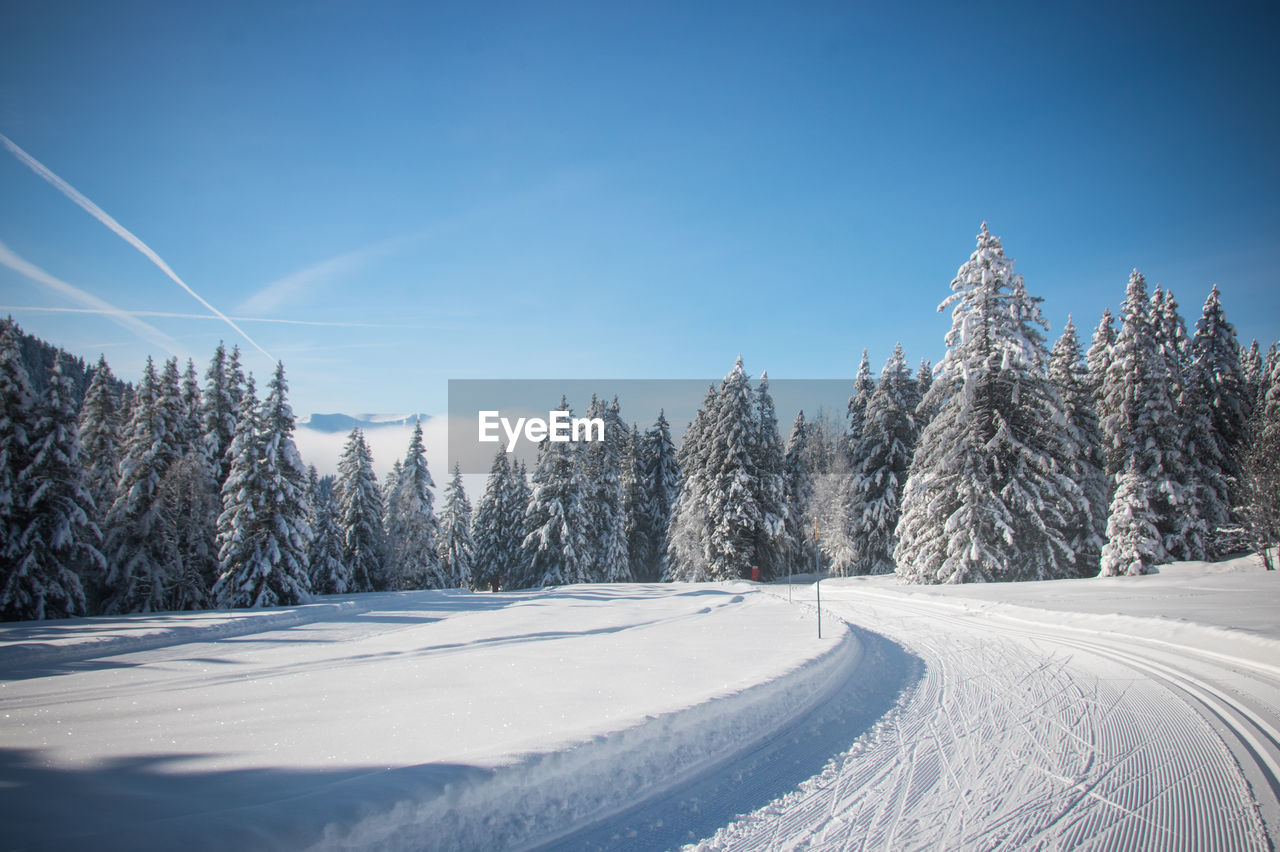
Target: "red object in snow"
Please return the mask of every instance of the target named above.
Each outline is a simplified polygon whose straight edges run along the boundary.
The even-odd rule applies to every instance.
[[[753,582],[759,582],[760,578],[759,573],[759,567],[752,567],[751,572],[751,578]]]
[[[491,591],[496,594],[499,590],[499,581],[497,578],[493,578],[491,582]]]

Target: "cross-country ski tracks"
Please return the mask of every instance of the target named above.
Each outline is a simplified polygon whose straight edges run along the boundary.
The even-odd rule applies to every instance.
[[[824,590],[824,609],[857,626],[883,634],[923,661],[923,675],[883,719],[791,792],[724,827],[699,845],[706,849],[890,849],[917,848],[1268,849],[1277,835],[1275,693],[1280,684],[1260,667],[1226,665],[1182,650],[1129,639],[958,613],[955,607],[893,595],[838,589]]]

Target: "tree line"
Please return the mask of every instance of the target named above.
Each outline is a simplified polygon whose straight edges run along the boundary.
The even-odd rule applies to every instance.
[[[913,373],[899,345],[875,379],[865,350],[845,412],[797,413],[787,441],[782,442],[766,373],[753,384],[740,358],[718,386],[710,386],[677,451],[664,413],[644,432],[623,420],[618,400],[592,397],[586,415],[606,422],[604,441],[543,443],[532,473],[499,449],[474,514],[456,466],[438,512],[419,423],[404,457],[380,485],[362,432],[352,429],[334,477],[321,477],[298,456],[283,364],[278,363],[261,400],[233,350],[218,345],[201,383],[193,363],[148,361],[137,386],[117,381],[103,357],[93,369],[31,342],[10,319],[0,329],[0,570],[0,613],[6,619],[298,603],[313,594],[436,588],[526,588],[584,582],[718,581],[817,568],[842,575],[895,572],[906,581],[928,583],[1041,579],[1141,573],[1168,560],[1207,559],[1256,548],[1273,568],[1268,548],[1280,541],[1280,359],[1276,345],[1240,347],[1215,285],[1190,332],[1171,293],[1132,272],[1119,319],[1104,311],[1086,352],[1070,317],[1051,349],[1040,305],[984,223],[974,252],[953,279],[945,357]],[[34,350],[39,382],[29,375]]]

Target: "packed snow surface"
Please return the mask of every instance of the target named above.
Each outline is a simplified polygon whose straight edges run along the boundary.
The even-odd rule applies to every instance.
[[[0,757],[6,846],[112,848],[370,846],[497,848],[553,836],[723,759],[811,707],[859,653],[847,629],[831,630],[819,641],[810,614],[744,584],[585,586],[514,593],[421,592],[355,596],[271,611],[161,614],[12,625],[0,629]]]
[[[1269,849],[1280,839],[1280,575],[1238,562],[1165,566],[1155,576],[942,588],[903,586],[890,576],[822,581],[823,640],[816,637],[815,585],[584,586],[513,594],[413,593],[356,596],[274,611],[143,616],[7,626],[0,630],[0,802],[7,846],[19,848],[493,848],[913,849]]]

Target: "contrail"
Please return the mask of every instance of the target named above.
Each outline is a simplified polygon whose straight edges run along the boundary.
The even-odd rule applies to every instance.
[[[225,322],[249,343],[269,359],[275,360],[267,351],[230,319],[197,293],[177,275],[157,253],[93,202],[14,143],[6,135],[0,134],[0,142],[21,162],[149,259],[159,269],[207,309]]]
[[[0,241],[0,265],[5,266],[74,300],[90,307],[81,310],[106,316],[134,333],[167,351],[170,355],[183,356],[187,352],[170,337],[154,327],[136,318],[134,314],[123,310],[79,288],[60,280],[14,253],[4,243]]]
[[[390,329],[404,329],[449,328],[446,326],[430,326],[406,324],[393,324],[335,321],[315,321],[275,318],[254,317],[233,315],[229,318],[237,322],[278,324],[323,327]],[[43,306],[0,305],[0,311],[113,315],[114,311],[92,308],[78,308]],[[132,310],[116,309],[134,317],[149,317],[183,319],[220,320],[218,316],[207,314],[145,310]]]

